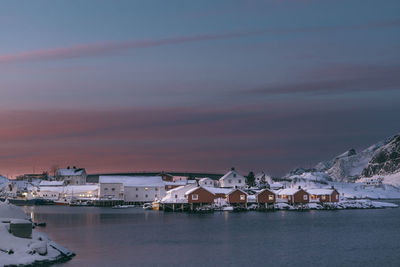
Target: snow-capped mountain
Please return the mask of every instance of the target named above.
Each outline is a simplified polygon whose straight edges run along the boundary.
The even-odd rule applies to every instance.
[[[319,181],[326,181],[353,182],[362,177],[370,177],[378,175],[383,176],[389,176],[394,179],[384,179],[384,182],[389,184],[400,185],[400,179],[397,184],[392,181],[398,179],[392,177],[400,177],[400,134],[388,138],[375,144],[358,153],[355,149],[351,149],[343,153],[328,161],[319,162],[313,169],[307,169],[297,168],[284,177],[293,180],[297,180],[301,179]]]
[[[315,170],[320,172],[324,172],[330,176],[332,180],[337,181],[344,181],[348,182],[354,181],[364,175],[364,169],[379,155],[383,153],[380,151],[387,151],[389,146],[393,146],[393,142],[398,139],[399,135],[393,136],[386,139],[373,145],[362,151],[357,153],[355,149],[351,149],[329,161],[319,163],[315,166]],[[387,159],[384,156],[383,162]],[[378,160],[382,160],[382,156]],[[393,165],[391,169],[394,169]]]
[[[383,175],[381,176],[389,175],[400,172],[400,135],[396,135],[388,143],[376,150],[372,158],[362,172],[362,176],[367,177],[371,177],[377,175]]]

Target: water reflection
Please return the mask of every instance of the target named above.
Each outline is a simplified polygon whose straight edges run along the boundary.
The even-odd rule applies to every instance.
[[[345,266],[350,262],[359,266],[399,266],[400,261],[397,256],[400,252],[399,239],[400,209],[374,210],[355,210],[335,212],[325,211],[298,212],[290,211],[237,213],[219,212],[212,214],[167,213],[152,211],[145,211],[140,208],[117,210],[108,208],[86,207],[63,207],[40,206],[25,208],[25,212],[37,221],[47,222],[47,227],[38,229],[49,234],[52,239],[78,254],[72,261],[61,264],[65,266],[137,266],[217,266],[221,265],[234,266],[287,266],[295,262],[299,265]]]

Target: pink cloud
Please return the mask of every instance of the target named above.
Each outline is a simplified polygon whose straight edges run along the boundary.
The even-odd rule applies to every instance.
[[[223,33],[197,35],[189,36],[184,36],[168,38],[152,40],[135,41],[113,42],[103,42],[88,44],[78,45],[67,47],[47,49],[0,55],[0,64],[6,64],[22,62],[54,60],[85,57],[90,57],[106,55],[132,49],[145,48],[169,45],[176,45],[188,43],[216,40],[222,40],[270,34],[282,34],[331,31],[340,30],[355,30],[386,27],[395,27],[400,26],[400,20],[392,20],[388,21],[384,21],[353,25],[324,26],[291,28],[273,29],[264,29],[245,31],[235,31]]]

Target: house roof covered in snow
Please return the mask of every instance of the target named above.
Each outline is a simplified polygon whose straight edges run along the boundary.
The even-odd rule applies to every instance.
[[[206,189],[214,194],[229,194],[232,190],[233,192],[232,188],[222,188],[210,187],[206,187],[204,185],[204,188],[206,188]]]
[[[64,185],[64,181],[50,181],[42,180],[39,184],[39,186],[62,186]]]
[[[201,181],[209,181],[209,180],[213,181],[213,179],[206,177],[199,179],[199,183]]]
[[[82,175],[86,172],[84,168],[62,168],[57,170],[57,174],[61,176],[78,176]]]
[[[99,179],[99,183],[121,183],[125,186],[138,187],[147,187],[145,186],[154,187],[158,187],[165,186],[165,182],[163,181],[161,176],[100,176]]]
[[[229,178],[230,179],[245,179],[242,175],[237,172],[236,171],[233,167],[231,170],[219,179],[220,180],[225,180]]]
[[[257,195],[264,192],[264,191],[268,191],[274,194],[276,194],[276,192],[270,189],[266,188],[264,189],[263,189],[259,191],[257,191],[255,195]]]
[[[298,189],[300,188],[285,188],[287,189],[282,189],[277,191],[277,194],[280,195],[293,195],[299,191],[303,189],[302,188]]]
[[[186,191],[185,195],[186,195],[190,194],[199,189],[202,188],[214,195],[216,194],[214,193],[210,190],[214,188],[210,187],[198,186],[200,187],[196,187],[191,189],[187,191]]]
[[[331,195],[335,189],[327,188],[315,188],[313,189],[306,189],[307,192],[312,195]]]

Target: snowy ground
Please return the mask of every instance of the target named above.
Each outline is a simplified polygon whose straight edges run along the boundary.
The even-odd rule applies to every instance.
[[[332,185],[339,191],[340,195],[349,198],[358,198],[363,199],[361,198],[380,199],[400,199],[400,189],[397,187],[391,185],[385,184],[379,187],[369,186],[371,187],[365,187],[361,185],[363,184],[357,183],[349,183],[331,182],[330,185]]]
[[[304,205],[301,209],[363,209],[384,208],[397,208],[398,206],[397,204],[385,202],[377,201],[365,200],[350,200],[344,199],[339,202],[322,205],[318,203],[309,203]],[[286,203],[275,203],[275,209],[286,210],[297,210],[301,208],[295,207],[290,205]]]
[[[314,188],[329,188],[333,186],[336,188],[342,197],[348,198],[365,199],[363,198],[376,199],[400,199],[400,185],[399,187],[389,184],[383,184],[378,187],[372,186],[364,187],[361,183],[339,182],[325,182],[325,184],[319,183],[314,180],[308,180],[304,179],[302,180],[298,180],[295,182],[283,182],[287,188],[296,188],[300,186],[306,190]]]
[[[29,219],[19,207],[2,202],[0,202],[0,266],[17,265],[26,265],[42,263],[47,263],[65,260],[72,257],[73,253],[51,241],[48,236],[35,230],[32,231],[32,238],[20,238],[13,235],[9,232],[9,222],[15,220],[25,220]]]

